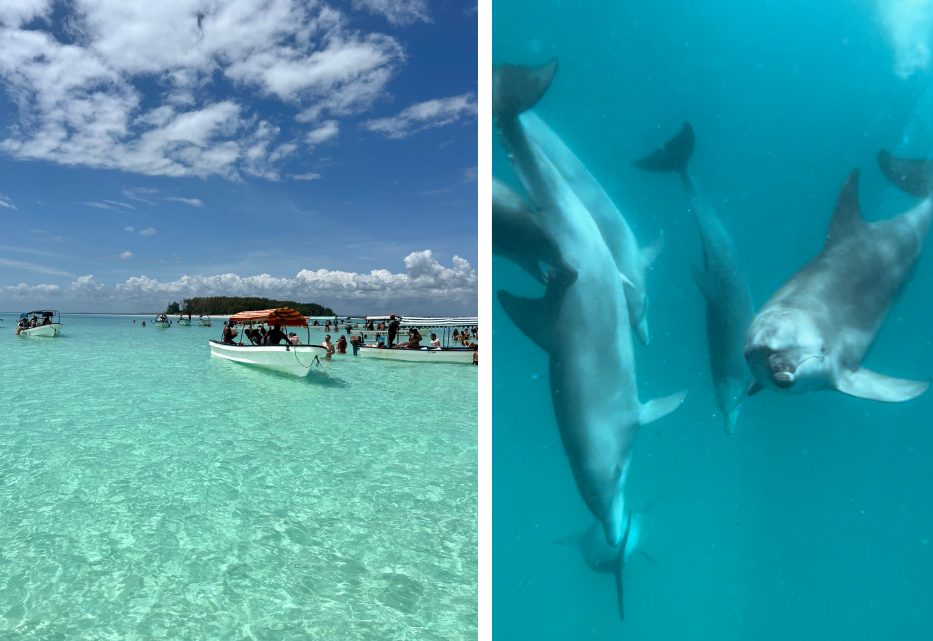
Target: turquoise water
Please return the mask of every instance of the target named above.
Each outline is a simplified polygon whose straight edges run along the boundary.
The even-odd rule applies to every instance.
[[[304,380],[209,357],[208,340],[220,336],[222,322],[211,327],[142,328],[123,317],[63,315],[63,336],[53,339],[14,337],[15,315],[6,314],[0,334],[0,639],[469,639],[477,636],[477,370],[467,365],[387,363],[340,355]]]
[[[906,404],[886,405],[825,392],[795,397],[764,392],[744,402],[734,435],[726,435],[710,380],[703,301],[689,270],[702,261],[697,233],[676,175],[647,175],[629,164],[663,144],[688,119],[698,137],[690,169],[733,238],[758,306],[821,249],[836,199],[849,170],[861,167],[860,199],[867,220],[890,219],[916,202],[888,185],[874,159],[881,147],[933,159],[933,71],[920,67],[906,80],[898,75],[894,43],[874,2],[831,0],[820,2],[595,2],[496,0],[493,4],[493,63],[537,64],[559,57],[557,77],[536,111],[566,141],[619,204],[643,245],[665,232],[665,249],[648,276],[652,341],[648,347],[634,346],[642,400],[690,388],[684,406],[636,436],[627,495],[635,509],[647,508],[641,547],[658,565],[635,553],[625,568],[626,621],[618,621],[613,577],[591,572],[574,549],[553,544],[559,538],[583,532],[593,520],[578,493],[553,420],[546,355],[524,337],[493,301],[493,625],[497,638],[710,640],[933,639],[933,391]],[[865,365],[890,376],[923,379],[933,377],[933,248],[928,238],[925,257],[885,322]],[[507,260],[493,257],[493,289],[537,297],[544,289]],[[503,150],[493,133],[493,175],[518,186]],[[553,337],[586,345],[599,337],[580,335]],[[888,3],[923,7],[933,16],[931,2]]]

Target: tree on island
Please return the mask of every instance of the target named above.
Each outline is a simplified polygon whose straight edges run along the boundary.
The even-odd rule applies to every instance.
[[[282,301],[258,297],[236,297],[217,296],[213,297],[197,297],[189,299],[183,299],[181,306],[176,302],[169,303],[166,314],[178,314],[183,309],[187,313],[195,315],[231,315],[239,312],[260,310],[284,307],[289,307],[306,316],[336,316],[331,308],[312,303],[300,303],[293,301]]]

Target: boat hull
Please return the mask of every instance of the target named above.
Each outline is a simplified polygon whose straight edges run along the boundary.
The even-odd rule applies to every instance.
[[[244,345],[232,345],[210,340],[211,355],[233,361],[256,366],[296,376],[306,376],[310,371],[316,356],[321,357],[326,356],[326,349],[320,346],[312,345],[262,345],[258,346]]]
[[[19,330],[18,334],[22,336],[55,337],[61,334],[62,329],[62,325],[58,323],[52,323],[54,324],[40,326],[33,328]]]
[[[153,323],[154,326],[160,328],[166,328],[170,327],[170,326],[169,322],[160,322],[158,321]]]
[[[472,364],[473,360],[473,350],[469,348],[432,348],[410,349],[388,349],[365,345],[360,347],[360,353],[363,357],[378,358],[389,360],[416,362],[438,362]]]
[[[213,324],[211,322],[201,321],[199,321],[198,324],[200,326],[205,327],[209,327]]]
[[[191,322],[187,320],[180,320],[176,323],[180,326],[190,326],[191,324]]]

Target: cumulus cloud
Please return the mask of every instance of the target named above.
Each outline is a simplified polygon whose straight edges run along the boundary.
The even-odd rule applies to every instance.
[[[402,47],[394,37],[354,30],[340,12],[321,2],[297,0],[174,0],[170,3],[115,0],[77,0],[59,4],[63,11],[52,13],[52,0],[4,0],[0,5],[0,83],[14,108],[15,120],[0,140],[0,151],[21,160],[41,160],[67,165],[106,168],[157,176],[219,176],[239,181],[244,174],[278,181],[278,165],[298,148],[293,141],[278,141],[279,129],[251,115],[252,105],[260,100],[274,100],[301,108],[300,122],[314,122],[323,116],[339,117],[363,112],[386,94],[387,85],[405,59]],[[383,0],[364,0],[396,23],[427,18],[423,0],[394,3]],[[141,92],[142,80],[157,79],[163,91],[156,95]],[[306,134],[314,138],[339,129],[327,122]],[[223,100],[212,98],[206,87],[222,83]],[[142,202],[151,202],[142,190],[127,190]]]
[[[140,235],[149,236],[154,235],[157,233],[155,229],[151,227],[144,229],[139,232]]]
[[[193,206],[199,207],[203,206],[203,202],[199,199],[195,198],[169,197],[165,197],[165,200],[179,202]]]
[[[129,251],[125,251],[120,254],[117,257],[124,260],[127,259],[132,258],[133,254]]]
[[[287,174],[288,177],[294,180],[306,181],[320,179],[322,174],[316,173],[306,173],[297,175],[293,174]]]
[[[428,12],[427,0],[353,0],[352,5],[354,9],[359,10],[364,9],[373,14],[383,15],[392,25],[405,26],[421,21],[428,23],[432,22]]]
[[[11,199],[0,194],[0,207],[11,208],[9,209],[17,210],[17,207],[13,203]]]
[[[82,276],[63,289],[55,285],[15,286],[0,287],[0,303],[6,300],[30,300],[36,303],[69,303],[87,310],[125,310],[144,305],[154,308],[163,308],[167,301],[197,296],[257,296],[315,302],[330,306],[345,313],[382,311],[387,305],[400,312],[416,313],[429,312],[433,309],[445,314],[453,308],[475,314],[477,290],[477,273],[465,259],[454,256],[450,267],[440,264],[430,250],[410,253],[404,260],[406,273],[394,273],[385,269],[373,270],[366,274],[324,269],[311,270],[303,269],[293,278],[280,278],[265,274],[242,277],[232,273],[209,276],[184,276],[174,281],[162,282],[144,275],[131,277],[113,286],[98,285],[92,276]]]
[[[309,132],[305,138],[305,142],[309,145],[314,146],[335,138],[339,135],[339,126],[336,120],[330,120],[325,122],[319,127]]]
[[[365,129],[381,133],[390,138],[402,138],[427,129],[451,124],[465,118],[475,117],[477,110],[476,96],[472,94],[464,94],[459,96],[431,100],[414,104],[393,117],[369,120],[362,124]]]

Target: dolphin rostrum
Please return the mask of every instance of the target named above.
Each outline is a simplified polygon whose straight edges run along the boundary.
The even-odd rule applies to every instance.
[[[642,515],[629,510],[627,518],[626,533],[618,546],[611,546],[606,542],[602,525],[597,519],[582,535],[575,535],[559,539],[554,543],[578,548],[585,563],[593,571],[602,574],[614,574],[616,581],[617,602],[620,619],[624,621],[624,612],[622,572],[628,560],[638,547],[640,541],[642,528]],[[639,550],[651,563],[656,563],[649,555]]]
[[[734,431],[740,406],[755,382],[744,356],[747,331],[755,312],[748,284],[739,266],[733,241],[708,202],[699,191],[695,181],[688,171],[688,164],[692,156],[695,141],[693,129],[689,123],[684,123],[682,130],[652,154],[633,163],[636,167],[652,172],[675,172],[679,174],[698,228],[704,260],[704,270],[693,267],[694,279],[706,301],[706,323],[710,363],[716,399],[725,419],[727,434]]]
[[[542,299],[519,298],[501,290],[497,295],[504,309],[521,331],[549,354],[551,392],[557,425],[579,492],[592,513],[601,521],[608,545],[618,546],[626,531],[624,493],[633,439],[639,427],[665,416],[681,404],[687,391],[643,404],[638,401],[633,348],[622,278],[590,213],[547,158],[532,149],[518,115],[532,108],[546,91],[556,71],[556,61],[539,68],[511,65],[496,66],[493,71],[493,108],[498,134],[542,226],[559,246],[564,268],[549,271],[546,292]],[[576,334],[601,340],[573,340]]]
[[[899,217],[874,223],[865,222],[859,209],[857,192],[858,170],[854,170],[845,182],[837,202],[823,250],[775,293],[759,312],[749,328],[745,355],[755,377],[762,386],[785,393],[832,389],[860,398],[886,402],[901,402],[915,398],[927,390],[929,382],[893,378],[865,369],[861,364],[886,314],[910,275],[918,258],[933,215],[933,206],[926,190],[921,191],[923,174],[916,162],[898,160],[883,151],[879,159],[885,174],[908,192],[912,188],[927,198]],[[910,178],[899,167],[915,170]]]
[[[536,213],[532,211],[525,199],[500,180],[492,178],[492,244],[493,252],[510,260],[523,269],[542,284],[546,284],[546,278],[541,266],[542,262],[554,268],[560,268],[562,264],[559,249],[554,241],[540,225]]]
[[[647,345],[649,341],[648,320],[648,298],[646,286],[646,272],[663,248],[663,236],[659,236],[654,244],[641,248],[625,218],[598,182],[560,137],[532,110],[521,115],[521,121],[527,135],[533,146],[547,157],[593,217],[612,255],[618,269],[626,278],[625,294],[631,326],[641,344]]]

